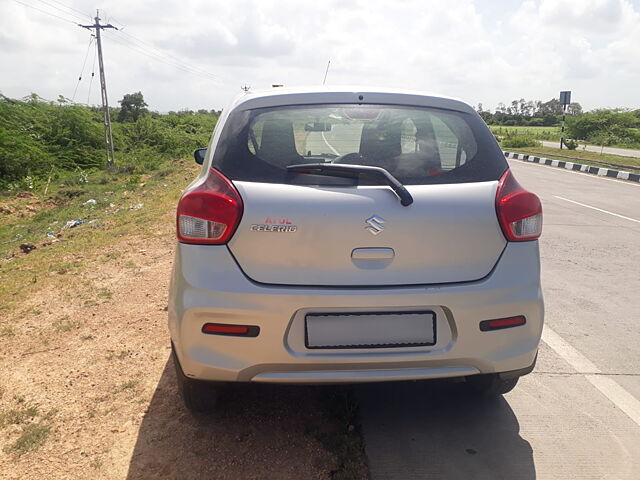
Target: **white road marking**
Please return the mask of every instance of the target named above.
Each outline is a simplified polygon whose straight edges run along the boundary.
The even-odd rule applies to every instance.
[[[632,419],[636,424],[640,426],[640,401],[627,391],[614,380],[606,375],[602,375],[600,369],[592,362],[580,352],[563,339],[552,329],[545,324],[542,335],[542,340],[574,369],[580,374],[584,374],[586,379],[594,386],[617,407]]]
[[[331,150],[334,154],[339,156],[341,155],[327,140],[323,131],[321,134],[322,138],[326,144]]]
[[[565,198],[560,196],[554,195],[554,197],[574,204],[581,206],[614,216],[627,220],[638,223],[640,223],[640,220],[628,217],[615,213],[602,209],[589,205],[572,200]]]
[[[542,340],[550,347],[574,369],[579,373],[584,374],[598,374],[602,372],[586,357],[567,342],[546,324],[545,324],[542,335]]]
[[[603,375],[586,375],[586,379],[611,401],[621,410],[629,416],[636,424],[640,426],[640,401],[631,394],[611,378]]]

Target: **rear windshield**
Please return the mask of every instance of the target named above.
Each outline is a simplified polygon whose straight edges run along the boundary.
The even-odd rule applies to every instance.
[[[495,141],[481,119],[469,114],[447,110],[387,105],[311,105],[307,106],[286,106],[234,112],[225,126],[215,152],[212,166],[233,180],[274,183],[336,185],[354,181],[333,177],[287,173],[286,166],[311,163],[351,164],[383,167],[404,184],[420,184],[478,182],[498,179],[506,168],[506,161]]]

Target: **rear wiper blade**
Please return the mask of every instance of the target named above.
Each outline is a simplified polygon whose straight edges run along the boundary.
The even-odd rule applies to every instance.
[[[287,172],[297,173],[323,175],[340,177],[355,178],[366,177],[376,179],[382,183],[389,185],[399,198],[402,206],[410,206],[413,202],[413,198],[408,190],[390,173],[384,168],[372,166],[345,164],[319,163],[311,163],[309,164],[300,164],[287,166]]]

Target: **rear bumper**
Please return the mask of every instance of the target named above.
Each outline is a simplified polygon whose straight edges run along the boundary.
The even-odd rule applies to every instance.
[[[540,284],[538,242],[509,243],[491,275],[480,281],[456,284],[400,287],[346,288],[278,286],[257,284],[246,278],[225,246],[203,246],[178,244],[169,296],[169,325],[177,356],[186,375],[200,380],[284,383],[326,383],[421,379],[466,376],[481,373],[525,374],[534,363],[542,330],[544,311]],[[436,311],[438,334],[436,345],[427,347],[313,350],[306,348],[304,342],[304,318],[307,313],[366,311],[412,311],[425,309]],[[207,335],[201,333],[202,325],[207,322],[260,326],[260,334],[253,338]],[[479,321],[523,314],[528,319],[524,326],[481,333]]]

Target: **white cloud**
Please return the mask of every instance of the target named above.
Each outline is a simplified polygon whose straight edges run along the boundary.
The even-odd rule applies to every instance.
[[[515,9],[511,0],[492,2],[465,0],[326,0],[322,2],[283,0],[221,0],[139,1],[111,0],[103,16],[129,33],[173,56],[159,60],[156,53],[119,32],[106,32],[104,44],[109,92],[112,104],[128,92],[142,90],[151,107],[163,111],[182,108],[221,108],[246,82],[254,87],[268,87],[272,82],[290,85],[321,83],[328,58],[332,62],[327,82],[393,86],[438,92],[491,106],[517,98],[548,100],[564,88],[574,90],[574,98],[588,108],[599,106],[639,106],[640,62],[640,11],[628,0],[524,0]],[[5,95],[20,97],[34,91],[48,98],[72,94],[88,41],[87,31],[8,0],[0,3],[0,89]],[[188,73],[171,65],[177,59],[216,74],[218,82]],[[93,2],[86,0],[61,0],[77,10],[92,14]],[[77,99],[86,100],[89,74],[86,70]],[[65,17],[69,16],[34,0],[23,1]],[[91,102],[99,103],[99,90],[94,82]],[[154,58],[140,54],[141,47]],[[87,70],[94,58],[90,54]]]
[[[509,55],[529,64],[529,70],[537,79],[541,78],[558,86],[573,88],[586,106],[624,105],[637,107],[640,102],[640,98],[634,86],[639,80],[640,51],[637,47],[640,43],[640,14],[627,0],[542,0],[538,2],[530,0],[523,2],[520,8],[508,21],[513,36],[519,29],[525,29],[520,40],[511,46]]]

